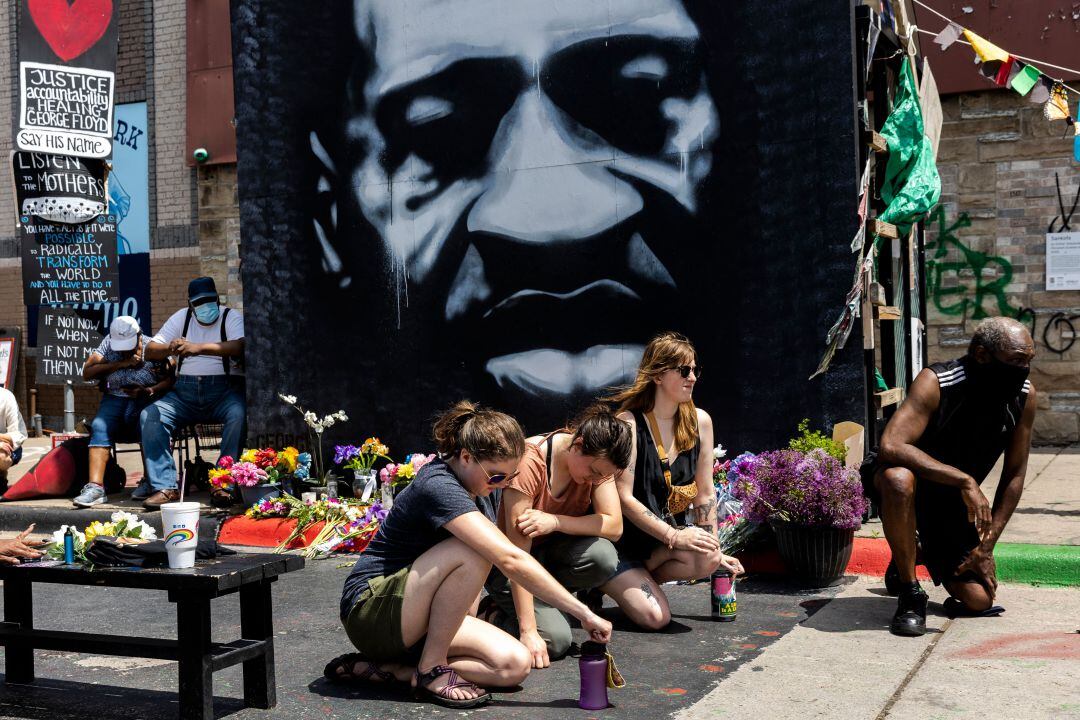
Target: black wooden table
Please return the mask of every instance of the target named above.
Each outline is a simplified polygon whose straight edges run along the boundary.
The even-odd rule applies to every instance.
[[[173,660],[179,662],[179,702],[181,719],[213,719],[212,673],[242,662],[245,705],[265,709],[276,705],[271,585],[280,575],[304,568],[304,559],[294,555],[259,554],[230,556],[198,562],[194,568],[181,570],[162,568],[116,568],[87,570],[79,566],[0,566],[0,578],[3,582],[4,622],[0,624],[0,645],[5,646],[5,682],[25,684],[34,681],[34,649]],[[168,599],[177,605],[177,640],[50,630],[33,628],[33,583],[52,583],[168,591]],[[228,643],[211,643],[211,599],[239,591],[241,611],[241,639]]]

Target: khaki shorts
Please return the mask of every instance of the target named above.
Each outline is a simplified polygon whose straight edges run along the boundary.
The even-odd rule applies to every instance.
[[[402,634],[402,608],[406,585],[411,566],[407,566],[388,576],[380,576],[370,580],[368,588],[362,593],[345,620],[344,627],[351,642],[368,659],[379,661],[397,661],[410,659],[414,653],[405,646]],[[422,648],[422,642],[417,644]]]

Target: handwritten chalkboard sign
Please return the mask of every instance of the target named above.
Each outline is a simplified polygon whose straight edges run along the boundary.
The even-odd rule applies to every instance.
[[[105,213],[107,209],[107,165],[105,160],[16,151],[12,153],[12,166],[19,215],[33,215],[48,221],[67,223],[82,223]]]
[[[91,222],[75,225],[48,222],[35,217],[23,215],[20,219],[20,231],[25,304],[31,305],[115,302],[119,300],[119,279],[115,215],[100,216]]]
[[[71,308],[43,307],[39,311],[37,333],[38,341],[37,384],[64,384],[69,380],[76,381],[81,380],[81,371],[86,359],[100,344],[103,336],[101,311],[82,311]]]
[[[75,3],[34,0],[21,0],[19,10],[18,50],[20,87],[19,120],[16,142],[20,150],[98,158],[107,157],[111,152],[118,28],[117,15],[119,3],[108,0],[84,0]]]

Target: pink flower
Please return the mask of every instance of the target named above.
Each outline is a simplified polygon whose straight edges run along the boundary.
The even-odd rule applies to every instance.
[[[267,473],[252,463],[246,462],[241,462],[233,465],[230,469],[230,474],[234,482],[241,487],[254,487],[260,484],[267,479]]]
[[[389,463],[379,471],[379,477],[382,484],[387,485],[392,483],[395,478],[397,470],[397,464]]]
[[[218,467],[224,469],[228,469],[232,468],[235,463],[234,459],[230,456],[222,456],[218,462]]]

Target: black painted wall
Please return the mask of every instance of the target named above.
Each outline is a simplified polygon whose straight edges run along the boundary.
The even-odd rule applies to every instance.
[[[718,441],[733,449],[763,449],[785,441],[803,416],[821,425],[862,417],[863,381],[857,332],[825,378],[808,381],[824,349],[823,337],[851,283],[852,262],[847,245],[855,228],[857,180],[851,6],[846,0],[784,0],[767,6],[748,0],[687,2],[686,10],[700,33],[704,67],[703,93],[716,109],[711,142],[682,158],[690,166],[701,157],[711,159],[711,171],[696,184],[692,220],[668,197],[616,171],[655,211],[637,227],[677,281],[679,296],[656,317],[603,302],[570,313],[532,314],[512,343],[479,329],[443,324],[447,295],[419,287],[409,263],[388,259],[377,228],[401,231],[393,194],[415,186],[387,181],[389,219],[355,201],[357,188],[370,190],[357,166],[372,144],[341,136],[345,117],[364,113],[363,84],[349,81],[378,61],[355,45],[351,3],[232,0],[250,426],[251,437],[303,432],[297,417],[275,395],[289,392],[320,414],[343,408],[352,418],[330,436],[341,441],[379,434],[397,455],[428,448],[429,417],[459,396],[480,399],[517,413],[528,433],[549,430],[575,411],[591,393],[580,391],[528,399],[477,371],[477,354],[505,342],[510,348],[578,343],[591,327],[601,342],[640,342],[658,330],[677,328],[695,341],[705,373],[694,399],[715,418]],[[618,246],[553,242],[550,255],[486,256],[488,273],[574,275],[580,268],[617,266]],[[621,105],[619,115],[596,119],[615,135],[636,118]],[[459,154],[482,117],[463,123],[448,148]],[[536,92],[557,96],[561,80],[544,70]],[[330,173],[312,150],[312,132],[334,162]],[[448,284],[455,266],[431,273]],[[584,131],[570,140],[580,146],[595,140]],[[545,213],[541,202],[522,210],[528,216]],[[395,168],[384,152],[382,167],[390,179]],[[409,133],[413,148],[431,140]],[[326,237],[334,217],[338,234]],[[465,168],[462,178],[482,172]]]

